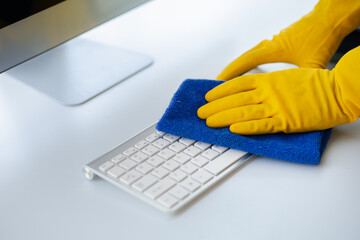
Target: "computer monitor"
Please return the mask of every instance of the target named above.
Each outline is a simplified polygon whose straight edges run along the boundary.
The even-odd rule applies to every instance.
[[[0,73],[6,73],[66,105],[74,105],[83,103],[150,65],[152,61],[152,57],[87,40],[77,36],[147,1],[148,0],[12,0],[0,8]]]

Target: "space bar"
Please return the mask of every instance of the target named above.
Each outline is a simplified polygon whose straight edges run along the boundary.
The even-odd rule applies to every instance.
[[[231,149],[229,149],[229,150],[221,155],[217,158],[212,161],[204,167],[204,169],[215,175],[217,175],[234,163],[242,157],[248,153],[242,151]]]

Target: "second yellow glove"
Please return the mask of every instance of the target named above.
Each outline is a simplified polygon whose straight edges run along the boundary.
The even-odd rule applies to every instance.
[[[272,40],[265,40],[239,57],[225,68],[217,78],[219,80],[229,80],[242,74],[261,64],[276,62],[284,62],[294,64],[300,67],[306,67],[325,68],[325,67],[337,49],[344,37],[360,26],[360,0],[320,0],[312,11],[296,22],[284,29],[277,35],[274,36]]]

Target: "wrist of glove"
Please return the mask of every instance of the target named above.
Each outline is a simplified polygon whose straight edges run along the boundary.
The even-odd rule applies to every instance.
[[[298,68],[262,74],[245,75],[223,83],[206,94],[206,99],[209,103],[198,109],[198,116],[205,120],[209,127],[230,127],[230,131],[241,134],[259,134],[281,132],[304,132],[330,128],[342,124],[354,122],[360,115],[360,69],[358,65],[360,58],[360,47],[346,53],[333,70],[309,68]]]
[[[283,30],[279,34],[274,36],[271,40],[265,40],[239,57],[225,68],[217,78],[219,80],[229,80],[235,77],[239,76],[257,66],[262,64],[276,62],[284,62],[294,64],[300,67],[325,68],[328,63],[340,44],[344,37],[357,28],[360,24],[360,1],[350,0],[320,0],[313,10],[299,20]]]

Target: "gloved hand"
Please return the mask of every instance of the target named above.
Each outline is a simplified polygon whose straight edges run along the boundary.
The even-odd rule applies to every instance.
[[[219,80],[229,80],[242,74],[261,64],[276,62],[284,62],[294,64],[300,67],[304,67],[325,68],[329,61],[336,51],[344,37],[360,26],[360,0],[320,0],[313,10],[299,20],[283,30],[271,40],[265,40],[238,58],[225,68],[221,74],[216,78]]]
[[[262,74],[245,75],[226,82],[209,91],[205,97],[209,103],[198,109],[198,116],[205,120],[209,127],[230,127],[230,132],[241,134],[257,134],[281,132],[301,132],[325,129],[357,120],[360,114],[360,46],[343,56],[333,70],[310,68],[297,68]]]

